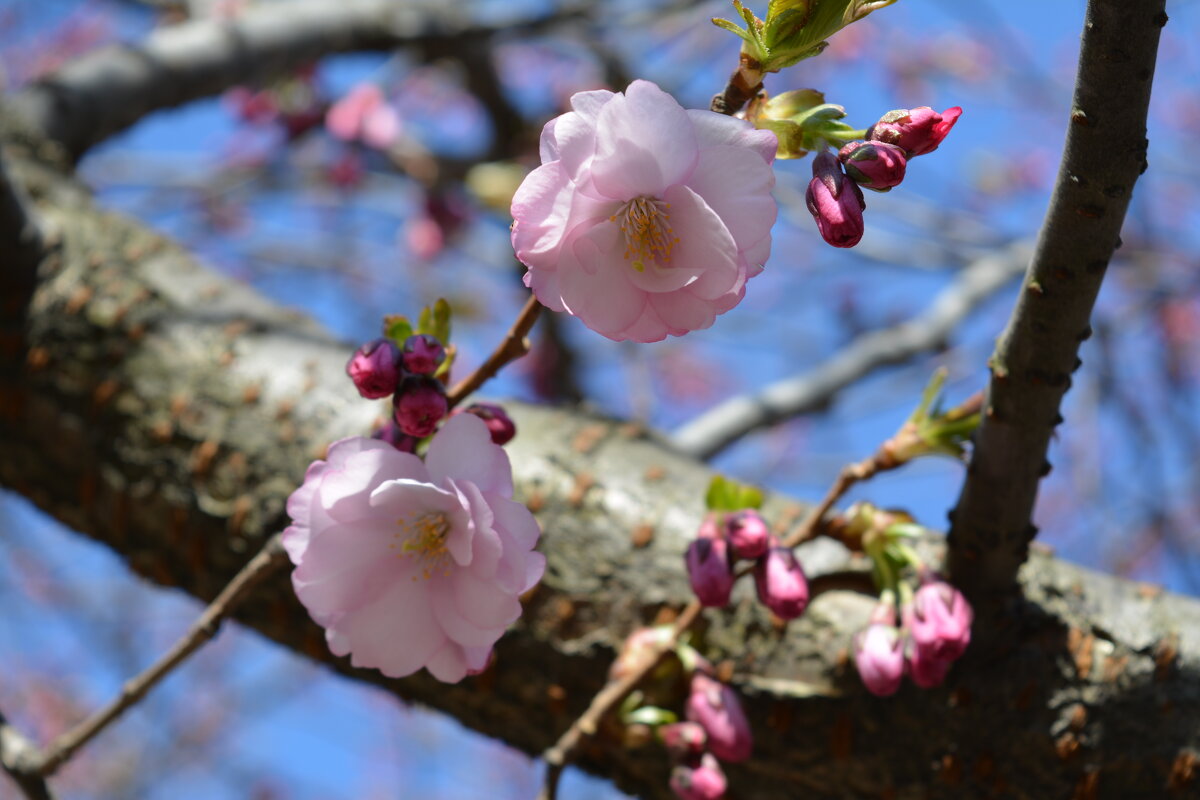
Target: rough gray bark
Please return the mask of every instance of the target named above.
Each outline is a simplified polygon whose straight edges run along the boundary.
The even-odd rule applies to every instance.
[[[991,372],[984,419],[977,432],[969,471],[951,518],[949,565],[954,578],[976,599],[1014,591],[1019,568],[1037,531],[1031,522],[1038,484],[1051,468],[1046,456],[1053,433],[1062,420],[1060,404],[1079,365],[1079,347],[1091,334],[1089,318],[1110,259],[1120,243],[1119,234],[1137,177],[1146,170],[1146,120],[1161,28],[1166,24],[1165,1],[1089,0],[1074,97],[1060,171],[1022,293],[989,364]]]
[[[92,206],[84,189],[39,156],[37,140],[17,136],[10,150],[13,169],[56,233],[27,322],[29,356],[0,408],[0,480],[75,529],[106,543],[149,579],[209,600],[283,521],[284,499],[328,441],[365,430],[379,409],[358,399],[341,372],[348,350],[311,324],[198,265],[176,247],[136,223]],[[1200,745],[1200,644],[1187,633],[1200,627],[1200,603],[1090,572],[1039,555],[1021,573],[1025,597],[1007,606],[1003,646],[974,647],[941,689],[926,693],[907,686],[894,698],[880,700],[863,692],[845,658],[851,634],[865,622],[870,600],[837,590],[820,595],[807,615],[780,632],[744,590],[730,612],[711,613],[701,646],[715,661],[731,660],[757,739],[755,758],[728,771],[738,798],[1013,797],[1024,798],[1194,796],[1193,757]],[[681,606],[689,598],[680,554],[698,522],[709,470],[634,427],[563,410],[517,407],[521,435],[510,445],[521,497],[538,511],[549,566],[544,584],[528,599],[524,619],[500,643],[494,668],[452,687],[422,675],[394,682],[329,656],[320,633],[295,600],[284,576],[264,587],[242,618],[264,634],[330,667],[455,716],[466,725],[534,754],[549,746],[601,686],[616,643],[633,628]],[[668,797],[666,757],[656,746],[627,751],[604,729],[582,752],[583,766],[644,797]],[[813,576],[854,566],[837,546],[819,541],[802,553]],[[800,513],[795,502],[772,497],[769,515],[778,522]]]

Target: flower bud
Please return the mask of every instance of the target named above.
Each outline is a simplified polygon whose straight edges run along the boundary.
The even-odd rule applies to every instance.
[[[692,762],[704,753],[707,741],[707,736],[702,725],[692,720],[664,725],[658,729],[658,733],[672,760],[678,763]]]
[[[352,380],[361,396],[368,399],[379,399],[391,395],[396,389],[399,376],[400,353],[397,347],[390,339],[380,338],[361,345],[350,358],[346,366],[346,373]]]
[[[790,548],[774,546],[755,564],[754,575],[758,597],[778,618],[785,620],[791,620],[802,615],[808,603],[809,595],[806,577],[801,566]]]
[[[750,758],[753,747],[753,740],[749,724],[736,693],[732,688],[701,672],[695,672],[692,677],[689,696],[686,703],[686,716],[688,720],[699,723],[705,730],[708,747],[712,754],[725,761],[740,762]]]
[[[411,436],[422,438],[433,434],[439,421],[445,417],[448,411],[448,404],[444,388],[440,382],[426,377],[411,377],[404,380],[394,399],[393,419],[402,431]]]
[[[914,684],[921,688],[927,689],[934,688],[942,684],[951,666],[952,661],[940,659],[928,652],[924,652],[919,648],[914,646],[907,655],[906,662],[909,675]]]
[[[504,445],[516,435],[516,425],[501,406],[488,403],[475,403],[463,409],[463,413],[470,413],[482,419],[485,423],[491,435],[493,443],[500,445]]]
[[[846,248],[855,246],[861,239],[865,228],[862,213],[865,208],[865,199],[857,184],[847,178],[838,160],[832,153],[824,152],[814,158],[812,179],[806,192],[806,204],[815,221],[824,240],[832,246]]]
[[[415,453],[417,439],[404,433],[393,421],[389,420],[372,433],[372,438],[387,442],[402,452]]]
[[[729,543],[734,558],[750,560],[757,559],[766,552],[770,544],[770,530],[764,519],[755,510],[743,510],[728,516],[725,522],[725,537]]]
[[[906,151],[908,159],[935,151],[954,125],[962,112],[961,107],[952,107],[939,114],[927,106],[910,110],[902,109],[889,112],[867,131],[867,139],[894,145]]]
[[[727,781],[719,764],[712,754],[705,753],[700,759],[697,766],[681,765],[674,768],[671,774],[669,784],[673,792],[682,800],[720,800],[724,795],[727,788]]]
[[[939,661],[950,662],[960,657],[969,645],[973,612],[969,603],[957,589],[941,579],[930,579],[917,590],[911,605],[905,609],[904,621],[911,634],[916,650]]]
[[[839,158],[850,178],[863,187],[882,192],[900,184],[905,176],[907,159],[904,150],[896,146],[880,142],[857,141],[848,143],[839,152]]]
[[[721,607],[728,604],[734,581],[728,555],[728,545],[725,540],[717,538],[696,538],[689,546],[685,555],[685,561],[692,588],[702,605],[712,607]]]
[[[446,356],[445,348],[437,338],[426,334],[415,334],[405,340],[403,348],[403,361],[404,367],[408,372],[418,375],[433,375],[445,360]]]
[[[879,604],[873,613],[869,626],[856,635],[854,642],[854,655],[857,668],[864,685],[869,691],[878,696],[890,696],[899,689],[905,670],[905,659],[902,636],[895,626],[895,612],[891,604]]]

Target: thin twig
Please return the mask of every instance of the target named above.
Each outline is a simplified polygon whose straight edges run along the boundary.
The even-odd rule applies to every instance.
[[[532,294],[505,337],[485,362],[467,377],[456,384],[447,394],[451,409],[476,390],[507,364],[529,353],[530,345],[527,336],[537,319],[542,306]]]
[[[609,683],[594,697],[586,710],[543,755],[547,768],[544,784],[538,800],[554,800],[557,794],[557,784],[562,771],[584,738],[595,734],[602,718],[613,710],[655,669],[665,656],[673,650],[679,639],[695,622],[703,609],[698,600],[693,600],[682,612],[676,621],[669,636],[633,671],[620,680]]]
[[[288,561],[277,533],[269,539],[257,555],[236,575],[185,634],[166,654],[142,673],[125,683],[119,695],[110,704],[51,742],[45,749],[34,771],[41,776],[51,775],[78,750],[142,698],[145,694],[203,644],[215,636],[223,620],[228,617],[255,586]]]
[[[36,746],[18,730],[0,712],[0,765],[10,776],[28,800],[54,800],[54,796],[42,775],[38,773],[37,768],[41,755]]]
[[[698,458],[709,459],[749,433],[823,407],[843,389],[877,369],[906,361],[945,342],[958,324],[983,302],[1023,272],[1029,253],[1029,244],[1018,242],[999,253],[984,257],[964,268],[951,285],[942,291],[924,313],[896,325],[862,334],[823,363],[805,373],[769,385],[756,394],[738,396],[725,401],[687,423],[672,435],[673,443],[684,452]]]

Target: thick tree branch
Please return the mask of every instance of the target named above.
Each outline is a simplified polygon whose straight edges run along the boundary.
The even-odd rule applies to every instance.
[[[210,601],[284,520],[284,500],[329,441],[368,429],[380,409],[359,399],[341,371],[348,350],[305,320],[198,266],[176,247],[134,222],[90,207],[74,182],[32,162],[19,164],[41,211],[61,233],[62,247],[46,262],[29,321],[30,354],[18,385],[20,414],[0,419],[0,484],[19,491],[72,527],[112,546],[141,574]],[[728,771],[740,798],[979,797],[1133,797],[1189,790],[1187,764],[1200,747],[1200,642],[1177,632],[1200,628],[1200,604],[1039,557],[1023,572],[1024,597],[1008,606],[1006,649],[973,647],[940,691],[906,689],[884,701],[865,693],[845,661],[850,637],[865,621],[873,602],[853,592],[828,591],[815,598],[807,614],[784,629],[775,626],[745,586],[728,614],[708,614],[696,644],[714,661],[730,660],[756,735],[755,758]],[[496,664],[483,674],[448,687],[423,674],[395,682],[333,658],[282,576],[265,582],[239,618],[287,646],[412,701],[427,704],[530,753],[545,751],[605,684],[609,664],[624,635],[690,599],[681,554],[699,522],[710,471],[634,427],[572,412],[512,405],[520,435],[509,445],[520,495],[539,514],[548,563],[545,581],[527,602],[524,619],[499,643]],[[578,750],[578,763],[645,797],[668,797],[666,755],[655,746],[629,751],[604,723]],[[837,544],[819,539],[800,548],[805,567],[814,579],[861,569]],[[772,521],[798,520],[804,509],[776,496],[765,509]]]
[[[984,418],[977,433],[970,467],[951,521],[949,566],[957,582],[976,600],[987,594],[1011,592],[1036,530],[1031,521],[1038,484],[1051,468],[1045,456],[1054,431],[1061,421],[1060,404],[1080,363],[1077,351],[1090,334],[1089,317],[1111,256],[1119,244],[1119,234],[1136,180],[1146,168],[1146,120],[1160,32],[1167,20],[1164,0],[1130,3],[1119,0],[1089,0],[1070,121],[1058,179],[1021,295],[990,362],[991,374]]]
[[[325,56],[341,52],[381,50],[420,44],[442,51],[468,44],[501,30],[532,29],[579,14],[575,6],[510,21],[500,29],[475,25],[463,4],[431,0],[338,0],[291,0],[253,6],[234,20],[196,20],[156,30],[139,45],[110,46],[84,56],[20,93],[14,100],[18,110],[47,137],[60,143],[71,160],[77,160],[93,145],[130,126],[149,113],[220,93],[236,85],[253,84],[291,71]]]
[[[701,459],[709,459],[751,432],[774,425],[825,406],[843,389],[881,367],[901,363],[921,353],[932,350],[945,342],[957,326],[975,309],[1023,271],[1028,255],[1028,246],[1017,242],[1004,251],[984,257],[964,268],[923,314],[898,324],[861,335],[826,361],[806,373],[771,384],[757,394],[734,397],[705,412],[675,432],[672,437],[673,444],[685,453]]]

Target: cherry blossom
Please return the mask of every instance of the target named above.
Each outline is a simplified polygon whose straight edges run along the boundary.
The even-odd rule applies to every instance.
[[[759,273],[770,252],[770,231],[778,210],[771,195],[776,139],[774,133],[754,129],[749,123],[708,111],[686,110],[652,82],[634,81],[623,94],[602,90],[578,93],[571,98],[572,111],[547,122],[541,137],[541,166],[528,176],[514,196],[512,242],[518,258],[529,268],[524,280],[546,307],[578,316],[588,327],[614,340],[655,341],[711,326],[716,316],[733,308],[744,295],[746,281]]]
[[[541,578],[545,557],[532,550],[541,532],[528,509],[512,500],[511,468],[506,453],[493,443],[484,421],[465,413],[448,420],[431,441],[424,461],[381,440],[355,437],[332,444],[326,461],[315,461],[286,507],[294,523],[283,532],[283,545],[295,567],[292,579],[297,596],[325,632],[331,652],[338,656],[350,655],[353,666],[376,668],[389,677],[404,677],[424,667],[437,679],[453,683],[484,668],[496,641],[521,613],[519,597]]]

